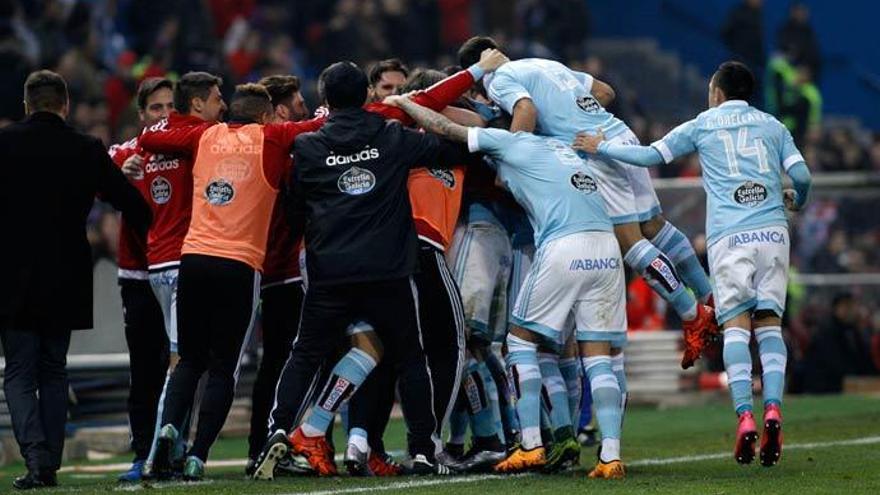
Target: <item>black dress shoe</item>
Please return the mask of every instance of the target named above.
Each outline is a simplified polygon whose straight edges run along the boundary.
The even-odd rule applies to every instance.
[[[47,487],[50,486],[56,486],[46,484],[45,480],[38,474],[34,472],[28,472],[27,474],[17,478],[13,482],[13,488],[20,490],[27,490]],[[57,485],[57,480],[55,484]]]

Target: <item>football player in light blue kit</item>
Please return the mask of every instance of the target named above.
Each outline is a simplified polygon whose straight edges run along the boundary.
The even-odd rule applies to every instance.
[[[498,472],[516,472],[541,468],[547,463],[540,433],[540,401],[542,378],[538,356],[538,345],[553,348],[558,352],[567,340],[573,319],[583,365],[590,380],[603,439],[600,460],[590,477],[621,478],[625,475],[620,453],[622,411],[621,384],[612,367],[612,356],[618,355],[626,341],[625,291],[622,255],[590,165],[575,154],[569,145],[558,140],[523,132],[513,133],[500,129],[468,128],[454,123],[437,113],[397,97],[384,100],[403,109],[423,128],[459,142],[467,142],[471,152],[481,151],[494,159],[500,180],[526,211],[534,230],[535,258],[512,311],[512,326],[506,340],[508,366],[518,397],[516,408],[521,428],[522,444],[494,468]]]
[[[753,461],[757,431],[752,411],[752,365],[749,345],[752,329],[757,341],[762,367],[764,426],[760,452],[761,465],[771,466],[778,462],[782,449],[782,418],[780,412],[787,354],[780,327],[785,302],[789,260],[790,241],[784,207],[796,212],[805,204],[810,186],[810,173],[788,130],[772,116],[749,106],[746,102],[755,88],[755,78],[746,66],[737,62],[726,62],[719,67],[709,85],[709,109],[692,120],[680,125],[650,147],[621,145],[605,140],[603,135],[579,135],[574,148],[642,166],[660,165],[692,152],[698,152],[703,172],[703,183],[707,196],[707,234],[710,270],[713,278],[718,323],[724,327],[724,359],[730,391],[739,420],[734,458],[742,464]],[[783,190],[782,171],[792,179],[795,190]]]
[[[685,351],[682,361],[682,368],[689,368],[699,356],[706,338],[718,332],[709,304],[712,292],[708,278],[687,237],[664,218],[648,171],[623,162],[600,157],[581,155],[589,160],[596,173],[598,186],[627,264],[637,271],[675,310],[682,319],[685,339]],[[614,99],[613,88],[587,74],[575,71],[555,61],[531,58],[508,62],[482,80],[487,95],[513,117],[511,132],[526,131],[556,138],[569,144],[578,132],[603,128],[611,141],[624,144],[638,144],[638,140],[627,126],[603,107]],[[459,49],[460,64],[478,60],[482,50],[498,48],[493,39],[485,37],[473,37]]]

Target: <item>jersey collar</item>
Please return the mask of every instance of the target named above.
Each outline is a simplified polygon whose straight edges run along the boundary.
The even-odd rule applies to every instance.
[[[726,107],[733,107],[748,106],[748,102],[744,100],[729,100],[719,105],[719,108]]]

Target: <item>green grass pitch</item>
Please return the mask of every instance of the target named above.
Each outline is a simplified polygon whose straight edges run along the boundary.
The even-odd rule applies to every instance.
[[[284,494],[305,493],[329,495],[372,492],[420,494],[490,494],[641,493],[722,494],[844,493],[849,494],[880,494],[880,398],[846,397],[809,397],[787,399],[784,410],[786,450],[779,466],[764,469],[758,465],[740,466],[731,458],[735,420],[728,403],[670,409],[632,408],[627,412],[624,427],[623,452],[629,475],[622,481],[588,480],[584,472],[595,461],[595,451],[582,451],[581,466],[571,471],[555,475],[425,477],[415,478],[356,479],[343,476],[328,479],[308,478],[290,478],[258,483],[245,480],[242,467],[208,468],[206,481],[193,484],[178,482],[149,485],[121,486],[115,483],[115,473],[64,472],[59,479],[61,486],[40,493],[73,493],[84,494],[133,491],[160,494]],[[212,460],[241,459],[246,452],[245,439],[221,439],[212,452]],[[11,479],[24,469],[20,464],[0,469],[0,493],[11,493]],[[393,422],[388,433],[388,447],[400,449],[403,445],[403,426],[401,422]],[[128,458],[115,458],[94,464],[125,462]]]

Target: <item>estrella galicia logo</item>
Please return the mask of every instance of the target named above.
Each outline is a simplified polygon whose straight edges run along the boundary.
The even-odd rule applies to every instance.
[[[595,192],[597,189],[597,183],[592,177],[581,171],[578,171],[570,177],[570,182],[573,187],[579,191],[587,194]]]
[[[428,169],[429,174],[443,183],[446,188],[450,189],[454,189],[456,182],[455,176],[452,171],[444,169]]]
[[[738,187],[733,194],[733,199],[738,203],[748,207],[753,207],[765,201],[767,197],[767,188],[762,184],[751,181],[747,181]]]
[[[152,199],[156,204],[164,204],[169,201],[172,193],[172,188],[170,182],[162,176],[156,176],[150,184],[150,191]]]
[[[235,194],[235,190],[232,184],[224,179],[220,178],[214,180],[207,185],[205,191],[205,196],[209,204],[216,206],[222,206],[230,203],[234,198]]]
[[[591,95],[585,95],[587,96],[578,97],[576,100],[576,105],[584,111],[588,113],[596,113],[601,110],[601,106],[595,98]]]
[[[350,168],[340,176],[337,182],[338,189],[342,192],[351,195],[361,195],[369,192],[375,187],[376,181],[375,175],[371,171],[354,166]]]

